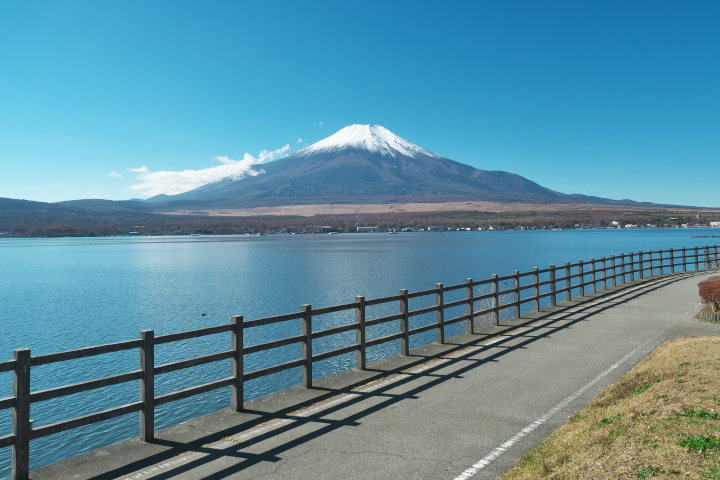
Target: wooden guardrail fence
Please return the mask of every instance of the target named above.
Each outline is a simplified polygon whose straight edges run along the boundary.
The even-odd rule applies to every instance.
[[[400,355],[408,355],[410,351],[410,336],[435,329],[437,343],[445,342],[445,327],[465,321],[467,333],[476,333],[475,318],[490,318],[494,324],[500,324],[502,311],[510,311],[517,318],[523,305],[532,302],[532,310],[540,310],[541,300],[549,297],[550,305],[555,306],[560,295],[566,301],[586,294],[630,281],[681,271],[709,269],[718,266],[718,245],[653,251],[625,254],[558,266],[501,276],[495,274],[489,279],[476,281],[468,278],[465,283],[451,286],[436,284],[435,288],[416,292],[401,289],[398,295],[373,299],[357,296],[355,302],[316,309],[303,304],[302,311],[247,321],[241,316],[234,316],[229,324],[158,336],[151,330],[141,331],[139,339],[32,357],[29,349],[16,349],[12,361],[0,362],[0,372],[13,372],[13,396],[0,400],[0,410],[12,408],[12,434],[0,437],[0,448],[12,446],[12,480],[29,479],[30,440],[140,411],[140,438],[148,443],[154,439],[155,407],[227,386],[232,387],[231,407],[236,413],[244,409],[244,382],[300,366],[302,371],[301,385],[310,389],[313,381],[313,363],[355,351],[357,369],[366,369],[368,348],[400,339]],[[30,379],[32,367],[132,349],[139,349],[140,370],[50,389],[31,392]],[[140,397],[137,402],[79,417],[33,428],[30,419],[30,405],[34,403],[131,381],[140,381]],[[232,362],[232,376],[163,395],[155,396],[155,376],[227,359]],[[161,365],[155,365],[155,346],[220,333],[231,333],[231,349],[226,351]],[[244,356],[292,344],[302,344],[302,357],[283,363],[245,373]],[[246,329],[300,319],[302,327],[300,335],[248,346],[243,342]],[[355,344],[313,355],[313,340],[354,330]],[[356,322],[321,330],[313,330],[313,317],[354,309]],[[399,332],[367,341],[366,332],[369,327],[399,320]],[[367,319],[367,306],[398,303],[398,313],[371,319]],[[409,309],[409,299],[435,296],[435,305],[414,310]],[[410,329],[410,318],[435,312],[435,322]],[[446,309],[465,306],[465,314],[449,319],[445,318]],[[465,299],[445,302],[445,293],[464,290]],[[512,282],[512,288],[500,290],[500,282]],[[487,308],[475,309],[477,302]],[[541,281],[541,275],[547,275],[547,280]],[[532,280],[528,283],[521,283],[527,278]],[[529,290],[530,296],[522,296]]]

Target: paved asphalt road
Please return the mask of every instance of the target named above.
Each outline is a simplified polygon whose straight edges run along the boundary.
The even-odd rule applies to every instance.
[[[33,471],[32,479],[269,479],[496,479],[568,418],[667,339],[692,335],[720,335],[720,326],[693,319],[700,307],[696,284],[709,274],[649,281],[587,302],[574,302],[534,322],[514,321],[516,329],[499,329],[482,344],[467,334],[450,340],[455,345],[427,347],[411,357],[389,359],[370,366],[370,372],[351,372],[323,382],[311,392],[298,389],[248,404],[248,414],[219,412],[158,433],[158,444],[148,445],[132,440]],[[307,407],[296,409],[304,394]]]

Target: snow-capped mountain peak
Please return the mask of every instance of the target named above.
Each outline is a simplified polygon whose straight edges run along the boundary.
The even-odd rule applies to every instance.
[[[325,151],[341,150],[347,148],[358,148],[395,157],[398,153],[406,156],[413,157],[422,156],[439,157],[441,156],[420,147],[398,136],[389,130],[379,125],[365,125],[357,124],[345,127],[331,136],[297,152],[298,155],[307,155]]]

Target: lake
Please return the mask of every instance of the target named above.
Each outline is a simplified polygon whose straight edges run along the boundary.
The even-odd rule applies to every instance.
[[[244,236],[72,238],[68,239],[0,239],[0,361],[11,360],[15,348],[30,348],[35,355],[139,338],[139,330],[153,329],[157,335],[228,323],[234,314],[250,319],[299,311],[303,303],[321,307],[354,301],[356,294],[372,298],[394,295],[402,288],[415,291],[433,288],[436,283],[457,284],[470,277],[477,280],[538,267],[643,250],[701,246],[720,243],[718,238],[691,238],[695,235],[720,235],[719,229],[643,229],[635,230],[596,230],[374,234]],[[138,435],[138,415],[134,414],[32,441],[32,469]],[[138,369],[137,350],[32,368],[32,390],[46,389]],[[31,416],[39,426],[139,400],[135,382],[33,404]],[[229,406],[229,388],[225,388],[158,408],[155,428],[164,428]],[[229,376],[229,361],[159,376],[155,387],[158,395]],[[227,334],[158,347],[156,364],[227,350],[229,343]],[[299,383],[299,372],[296,368],[246,385],[246,401]],[[316,367],[318,377],[353,366],[350,359],[338,358]],[[272,356],[297,355],[293,347],[248,360],[248,371],[273,360]],[[250,345],[288,334],[267,329],[245,339]],[[10,475],[10,448],[0,449],[0,479]],[[3,372],[0,376],[0,399],[12,395],[12,376]],[[0,436],[10,434],[10,410],[0,411]],[[397,353],[388,346],[380,346],[370,354],[370,360]],[[432,341],[432,332],[413,341],[415,346]]]

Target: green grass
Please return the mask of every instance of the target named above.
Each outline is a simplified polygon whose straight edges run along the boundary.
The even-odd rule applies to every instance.
[[[652,387],[652,384],[646,384],[642,386],[637,388],[634,392],[635,395],[638,395],[646,391]]]
[[[687,437],[680,441],[679,445],[697,452],[707,452],[705,451],[720,449],[720,438],[712,436],[698,435],[700,436]]]
[[[720,419],[720,413],[716,412],[709,412],[703,409],[701,410],[693,410],[683,413],[679,414],[678,417],[701,418],[703,419],[716,420]]]
[[[643,479],[655,476],[660,472],[661,468],[654,466],[646,466],[639,469],[635,472],[635,477]]]

